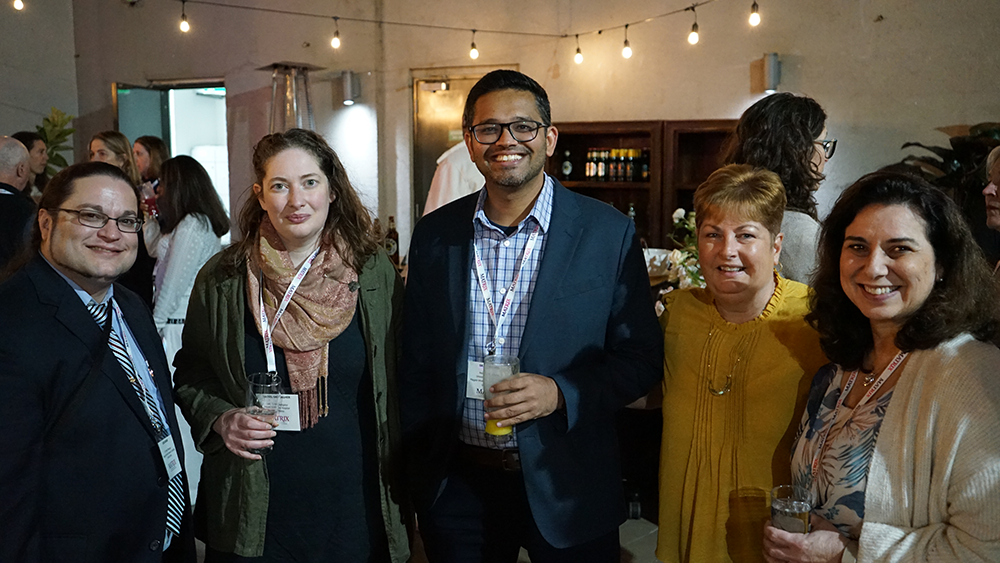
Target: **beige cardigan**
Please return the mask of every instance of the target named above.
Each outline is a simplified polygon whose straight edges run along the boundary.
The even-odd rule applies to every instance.
[[[913,352],[895,388],[878,436],[868,475],[863,526],[859,542],[858,561],[932,561],[949,562],[1000,561],[1000,351],[991,344],[980,342],[965,333],[932,349]]]

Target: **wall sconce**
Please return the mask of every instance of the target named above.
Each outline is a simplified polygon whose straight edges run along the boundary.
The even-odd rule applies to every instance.
[[[356,99],[360,98],[360,79],[357,74],[349,70],[342,71],[343,95],[343,104],[346,106],[350,106],[354,104]]]
[[[750,67],[750,90],[752,94],[772,94],[776,92],[781,79],[781,64],[777,53],[766,53],[762,58],[751,62]]]

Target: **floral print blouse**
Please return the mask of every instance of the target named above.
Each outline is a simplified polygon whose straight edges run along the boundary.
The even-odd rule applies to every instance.
[[[842,406],[833,421],[834,411],[841,394],[843,383],[850,375],[834,364],[829,364],[819,370],[814,378],[800,429],[793,446],[791,462],[793,485],[811,489],[814,501],[813,513],[828,520],[850,539],[857,540],[860,535],[864,516],[864,504],[868,470],[878,433],[892,394],[891,391],[854,409]],[[813,476],[811,468],[821,437],[830,428],[818,467],[818,475]]]

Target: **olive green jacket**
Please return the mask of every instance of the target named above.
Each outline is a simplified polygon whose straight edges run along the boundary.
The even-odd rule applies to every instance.
[[[231,264],[233,248],[215,255],[199,273],[192,292],[183,333],[183,347],[175,356],[176,401],[191,426],[195,445],[204,455],[196,515],[197,536],[215,550],[251,557],[262,555],[269,494],[266,460],[252,461],[237,456],[227,449],[221,437],[212,430],[213,423],[224,412],[243,405],[245,393],[244,315],[246,304],[246,265],[236,267]],[[380,249],[377,254],[369,258],[359,274],[359,314],[373,383],[377,422],[377,445],[382,515],[393,563],[404,563],[409,557],[408,527],[411,520],[408,500],[402,491],[398,402],[396,375],[402,293],[402,284],[386,254]]]

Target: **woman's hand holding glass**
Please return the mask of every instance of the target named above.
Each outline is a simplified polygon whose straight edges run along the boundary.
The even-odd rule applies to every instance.
[[[243,407],[239,407],[227,411],[218,417],[211,428],[222,437],[227,448],[239,457],[251,460],[258,460],[262,459],[260,455],[252,453],[248,450],[259,450],[272,447],[274,443],[272,439],[276,435],[273,424],[248,415]]]
[[[805,563],[840,562],[849,540],[840,533],[838,529],[825,518],[812,514],[810,520],[812,531],[806,534],[789,532],[774,527],[768,522],[764,527],[763,554],[767,563]]]

